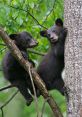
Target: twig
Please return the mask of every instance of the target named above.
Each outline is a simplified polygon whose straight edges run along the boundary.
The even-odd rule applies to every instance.
[[[12,6],[7,4],[6,6],[16,9],[26,12],[37,22],[37,24],[46,29],[47,29],[45,26],[41,25],[37,19],[30,13],[28,9],[27,10],[17,7]]]
[[[7,105],[8,105],[10,101],[14,98],[19,91],[18,89],[10,98],[10,99],[5,102],[0,108],[2,113],[2,117],[4,117],[4,115],[3,108]]]
[[[39,117],[39,112],[38,101],[36,93],[36,91],[33,80],[30,67],[29,68],[29,73],[32,85],[34,93],[35,106],[36,108],[37,113],[37,117]]]
[[[47,29],[45,26],[41,25],[37,19],[30,13],[28,9],[27,10],[17,7],[12,6],[7,4],[6,6],[16,9],[26,12],[37,22],[37,24],[46,29]]]
[[[35,51],[31,49],[26,50],[31,53],[43,56],[47,55],[46,54],[36,51]]]
[[[5,44],[1,43],[0,44],[0,45],[5,46],[7,46]]]
[[[39,55],[43,56],[46,55],[46,54],[38,52],[39,51],[35,51],[31,49],[28,49],[28,52]],[[0,44],[0,45],[5,46],[7,46],[5,44],[1,43]]]
[[[29,71],[29,67],[31,67],[31,72],[34,82],[38,88],[41,92],[41,93],[46,100],[49,96],[49,98],[48,101],[47,101],[51,108],[53,112],[55,117],[63,117],[63,116],[59,108],[56,103],[52,97],[53,96],[50,96],[46,88],[45,84],[37,73],[35,69],[32,67],[31,63],[27,60],[25,60],[20,51],[15,44],[4,31],[1,27],[0,29],[0,36],[1,36],[3,40],[11,51],[11,52],[16,59],[17,61],[18,59],[18,62],[22,65],[20,66],[24,67],[24,68],[28,73]]]
[[[5,102],[0,108],[1,109],[3,109],[8,103],[9,105],[9,103],[16,95],[19,91],[18,89],[10,98],[10,99]]]
[[[2,109],[1,107],[2,117],[4,117],[3,107]]]
[[[41,113],[41,117],[43,117],[44,110],[46,102],[48,101],[49,97],[46,99],[45,100],[43,104]]]
[[[0,53],[1,53],[8,47],[3,47],[5,48],[0,49]]]
[[[10,85],[5,87],[4,87],[0,89],[0,91],[2,91],[13,87],[15,86]]]
[[[47,19],[54,10],[56,0],[54,0],[53,7],[52,8],[46,16],[46,17],[42,24],[43,25]]]

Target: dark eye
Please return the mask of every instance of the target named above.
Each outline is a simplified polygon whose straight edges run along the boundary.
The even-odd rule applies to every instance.
[[[59,33],[55,30],[54,29],[53,33],[57,34]]]
[[[28,38],[28,42],[30,42],[30,38]]]
[[[29,44],[30,42],[30,38],[27,38],[26,40],[26,44]]]
[[[56,32],[54,29],[52,32]]]

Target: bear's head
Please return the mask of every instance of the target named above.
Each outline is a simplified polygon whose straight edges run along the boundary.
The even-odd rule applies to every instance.
[[[21,49],[25,49],[34,47],[38,44],[36,40],[34,39],[33,38],[28,32],[24,31],[25,32],[21,32],[16,34],[10,34],[9,37],[13,40],[14,40],[16,45]]]

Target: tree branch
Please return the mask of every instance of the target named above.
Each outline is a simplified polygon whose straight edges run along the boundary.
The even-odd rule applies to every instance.
[[[7,48],[5,47],[1,49],[0,48],[0,53],[1,53]]]
[[[48,17],[51,15],[54,10],[56,0],[54,0],[53,6],[52,7],[48,14],[46,16],[43,22],[42,21],[42,26],[45,22],[46,20],[47,22]]]
[[[37,86],[41,92],[42,96],[46,99],[49,99],[47,101],[51,108],[53,112],[55,117],[63,117],[61,112],[60,111],[60,110],[56,103],[52,97],[53,96],[50,96],[43,81],[42,80],[35,70],[29,62],[29,61],[24,59],[20,51],[14,43],[3,30],[4,29],[0,28],[0,35],[5,43],[11,51],[13,55],[19,62],[24,68],[27,72],[29,72],[29,68],[32,68],[30,69],[31,71],[31,72],[34,82]]]
[[[44,100],[44,101],[41,112],[41,117],[43,117],[43,115],[46,103],[48,99]]]
[[[29,69],[29,73],[32,86],[34,94],[35,105],[37,113],[37,117],[39,117],[39,112],[38,101],[36,91],[33,79],[30,68]]]
[[[13,87],[15,86],[10,85],[5,87],[4,87],[0,89],[0,91],[2,91]]]
[[[18,89],[10,98],[10,99],[5,102],[0,108],[2,113],[2,117],[4,117],[4,114],[3,109],[8,103],[9,105],[9,103],[16,95],[19,91]]]
[[[46,55],[46,54],[36,51],[35,51],[32,49],[28,49],[28,52],[35,54],[42,56]],[[0,44],[0,45],[5,46],[7,46],[5,44],[1,43]]]
[[[37,24],[46,29],[48,29],[46,27],[39,23],[39,21],[30,13],[28,9],[27,10],[17,7],[15,7],[10,5],[6,5],[6,6],[11,7],[11,8],[20,10],[28,13],[34,20],[34,22],[35,20]]]
[[[0,44],[2,46],[7,46],[5,44],[1,43]]]
[[[4,117],[3,107],[2,109],[1,107],[2,117]]]
[[[36,51],[35,51],[31,49],[26,50],[31,53],[36,54],[41,56],[45,56],[46,54]]]
[[[19,91],[18,89],[10,98],[10,99],[3,104],[0,108],[1,109],[2,109],[14,98]]]

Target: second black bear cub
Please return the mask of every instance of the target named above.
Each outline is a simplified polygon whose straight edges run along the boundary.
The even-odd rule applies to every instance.
[[[42,79],[45,83],[47,87],[48,90],[56,89],[61,93],[64,95],[64,82],[61,75],[62,71],[64,67],[64,49],[65,41],[67,33],[67,29],[63,26],[63,23],[61,19],[57,19],[54,26],[50,29],[43,31],[40,32],[41,36],[47,37],[51,45],[51,49],[44,57],[37,70],[38,73]]]
[[[32,94],[33,92],[29,74],[25,71],[25,70],[13,56],[10,51],[8,51],[5,56],[3,60],[3,70],[5,78],[13,85],[17,87],[18,88],[20,92],[24,97],[27,101],[27,105],[29,105],[31,103],[32,99],[31,95],[29,94],[28,90],[29,88],[31,92],[32,90]],[[34,66],[34,64],[30,59],[27,53],[27,50],[26,49],[30,47],[31,48],[37,45],[37,43],[28,32],[23,32],[16,34],[12,34],[11,33],[10,38],[15,41],[15,43],[20,50],[22,54],[25,59],[29,60],[29,62],[31,62]]]

